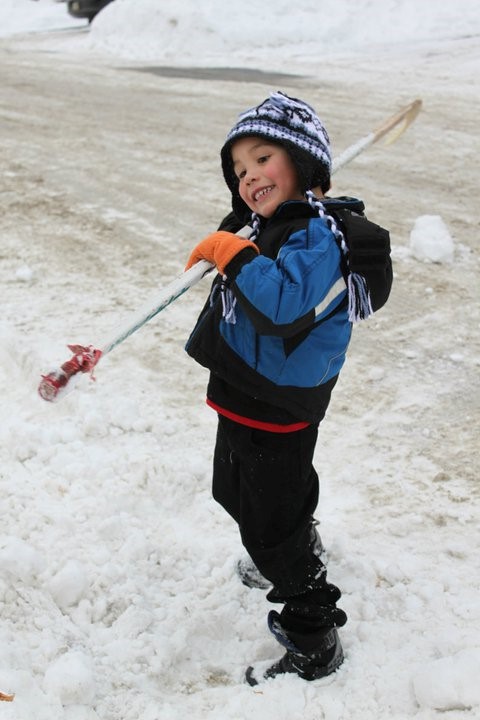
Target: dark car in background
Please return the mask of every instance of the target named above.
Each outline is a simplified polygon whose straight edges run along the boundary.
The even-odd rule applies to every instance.
[[[68,0],[67,6],[69,14],[75,18],[86,19],[91,22],[96,15],[107,5],[114,0]]]

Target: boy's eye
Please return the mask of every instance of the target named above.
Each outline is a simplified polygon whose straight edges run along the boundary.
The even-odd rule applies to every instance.
[[[260,155],[255,161],[255,162],[260,165],[267,163],[271,156],[270,154]],[[238,180],[242,180],[246,175],[247,171],[246,169],[243,169],[236,173],[237,174],[237,178]]]

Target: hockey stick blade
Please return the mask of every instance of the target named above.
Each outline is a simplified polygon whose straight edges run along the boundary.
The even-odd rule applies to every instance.
[[[377,128],[363,137],[358,141],[350,146],[334,159],[332,165],[332,175],[346,165],[366,149],[377,142],[384,137],[386,138],[386,144],[391,144],[397,140],[413,122],[418,115],[422,107],[422,99],[416,99],[387,119]]]
[[[377,136],[377,140],[383,137],[385,138],[385,144],[388,145],[393,144],[407,129],[414,121],[420,112],[422,105],[421,99],[417,99],[411,103],[400,111],[376,131]]]

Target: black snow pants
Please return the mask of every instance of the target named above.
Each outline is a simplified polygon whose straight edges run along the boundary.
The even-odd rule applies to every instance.
[[[319,619],[314,625],[326,627],[343,625],[347,615],[335,607],[340,595],[339,589],[326,581],[326,568],[312,547],[312,522],[319,498],[319,485],[318,476],[312,464],[318,433],[318,425],[311,425],[304,429],[290,433],[273,433],[248,427],[219,416],[213,468],[213,496],[238,523],[243,544],[259,570],[274,585],[267,597],[269,601],[286,603],[284,611],[291,614],[313,614]]]

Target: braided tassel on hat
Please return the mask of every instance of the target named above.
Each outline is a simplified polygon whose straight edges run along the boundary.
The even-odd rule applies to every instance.
[[[350,322],[355,323],[368,318],[373,312],[369,291],[364,276],[359,273],[349,272],[347,279],[348,301],[348,316]],[[307,190],[306,195],[307,199],[312,208],[317,211],[319,216],[327,222],[328,226],[336,238],[348,265],[348,256],[349,252],[347,243],[343,234],[332,216],[326,213],[324,206],[311,190]]]

